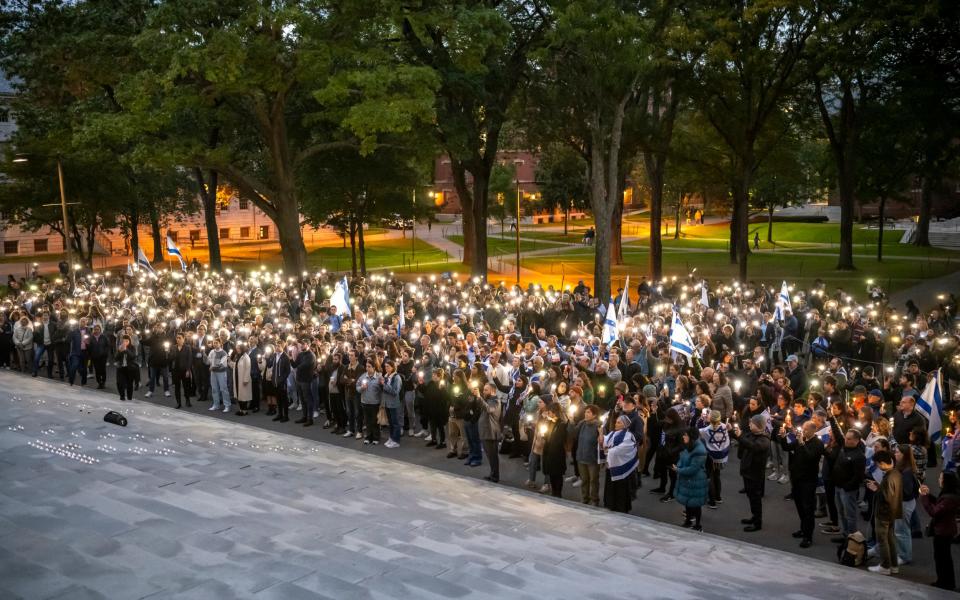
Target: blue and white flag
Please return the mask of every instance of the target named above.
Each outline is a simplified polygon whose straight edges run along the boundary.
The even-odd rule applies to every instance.
[[[882,482],[884,473],[873,459],[874,450],[871,446],[866,449],[866,474],[879,484]]]
[[[942,427],[943,407],[942,392],[941,369],[937,369],[933,377],[929,382],[918,400],[916,406],[917,410],[927,419],[928,425],[928,432],[931,442],[938,443],[942,436]]]
[[[629,276],[628,274],[618,309],[617,317],[618,321],[626,319],[628,315],[630,301],[629,298]]]
[[[701,287],[701,293],[700,304],[706,308],[709,308],[708,288],[706,280],[703,280]]]
[[[175,244],[172,239],[168,234],[166,237],[166,247],[168,255],[173,255],[177,257],[180,263],[182,269],[185,273],[187,270],[187,265],[180,251]]]
[[[138,247],[137,250],[138,254],[137,259],[137,264],[138,268],[143,268],[156,277],[157,274],[155,270],[152,265],[143,252],[141,248]]]
[[[349,300],[349,285],[345,276],[335,284],[335,288],[330,300],[331,305],[336,307],[340,315],[352,316]]]
[[[609,346],[618,339],[618,333],[614,303],[611,301],[608,306],[602,332],[602,342]]]
[[[690,335],[676,311],[674,311],[670,335],[670,350],[686,356],[692,358],[697,355],[697,351]]]
[[[398,337],[402,337],[402,330],[405,325],[405,311],[404,306],[403,295],[401,292],[399,300],[400,307],[399,310],[399,317],[397,329],[397,333]]]
[[[788,287],[785,281],[783,281],[780,292],[775,304],[774,320],[781,321],[784,319],[784,312],[792,309]]]
[[[956,434],[944,436],[942,444],[942,457],[944,466],[943,471],[951,471],[957,469],[957,463],[956,459],[960,453],[960,435]]]
[[[820,439],[822,443],[826,445],[829,441],[832,434],[832,428],[828,425],[817,431],[815,435]]]
[[[613,481],[619,481],[630,475],[638,467],[637,446],[633,433],[626,429],[607,433],[604,440],[604,446],[610,446],[606,453],[607,469]]]
[[[134,276],[134,272],[131,264],[128,260],[127,265],[126,273],[127,277],[132,277]]]

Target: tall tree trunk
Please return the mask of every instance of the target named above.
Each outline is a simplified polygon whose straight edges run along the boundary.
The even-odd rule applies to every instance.
[[[741,166],[740,171],[737,175],[733,192],[733,218],[731,222],[731,238],[731,245],[738,268],[738,278],[741,283],[745,283],[747,279],[747,267],[749,251],[748,239],[749,217],[749,188],[751,183],[752,161],[748,160]]]
[[[618,191],[620,200],[615,203],[612,211],[610,224],[611,236],[611,263],[614,265],[624,265],[622,246],[622,217],[624,208],[622,199],[623,197],[622,190]]]
[[[674,239],[680,239],[681,223],[681,214],[682,194],[680,194],[677,199],[676,212],[676,221],[674,235]]]
[[[487,225],[488,193],[490,168],[484,166],[473,173],[473,187],[471,213],[472,219],[474,245],[473,254],[470,261],[471,275],[475,277],[480,277],[485,283],[487,276],[488,249],[487,242]]]
[[[652,281],[658,281],[662,279],[662,209],[663,181],[664,175],[662,162],[659,157],[644,153],[644,164],[650,189],[650,212],[648,270]]]
[[[462,264],[470,265],[476,250],[476,241],[473,211],[473,193],[466,180],[466,167],[462,161],[451,159],[451,163],[454,185],[460,201],[463,244]]]
[[[877,261],[882,263],[883,257],[883,246],[885,211],[886,194],[881,194],[879,201],[878,216],[878,232],[877,255]]]
[[[774,205],[771,201],[768,205],[768,223],[767,242],[771,244],[774,242],[773,235],[773,218],[775,209]]]
[[[848,147],[840,159],[843,163],[843,167],[838,174],[839,180],[839,190],[841,209],[840,236],[840,242],[837,270],[854,270],[853,251],[853,225],[855,205],[855,188],[854,175],[850,149]]]
[[[570,205],[569,201],[566,207],[565,205],[564,214],[564,237],[568,236],[568,225],[570,210]]]
[[[133,258],[133,262],[136,263],[137,259],[137,249],[139,246],[139,208],[136,200],[131,203],[128,215],[128,219],[130,230],[130,252]]]
[[[274,201],[276,212],[274,220],[278,233],[284,271],[299,277],[307,269],[306,252],[301,229],[298,204],[292,185],[287,190],[278,192]]]
[[[360,274],[364,277],[366,277],[367,273],[365,257],[364,224],[364,214],[361,207],[361,211],[358,215],[357,231],[358,253]]]
[[[194,176],[198,182],[200,198],[204,215],[204,223],[207,234],[209,259],[209,266],[212,271],[217,272],[222,271],[222,265],[216,209],[216,195],[219,177],[218,171],[211,169],[207,171],[207,176],[204,176],[203,170],[199,167],[194,167]]]
[[[351,251],[351,273],[353,278],[357,277],[358,272],[356,235],[357,231],[357,226],[355,218],[351,215],[349,222],[349,232]]]
[[[932,177],[925,176],[922,180],[920,208],[914,243],[915,246],[926,247],[930,247],[929,230],[931,220],[932,198],[932,194],[934,187],[934,182]]]
[[[160,238],[162,234],[160,224],[160,220],[158,211],[154,202],[150,201],[148,210],[151,228],[151,232],[153,239],[153,262],[163,262],[163,245]]]

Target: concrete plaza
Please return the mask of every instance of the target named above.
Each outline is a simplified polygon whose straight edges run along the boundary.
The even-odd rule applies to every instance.
[[[956,596],[925,586],[775,550],[552,499],[524,491],[444,473],[431,468],[138,401],[124,403],[102,394],[0,371],[0,598],[484,598],[728,598],[732,597],[831,598],[948,598]],[[124,411],[131,423],[124,429],[101,420],[106,410]]]

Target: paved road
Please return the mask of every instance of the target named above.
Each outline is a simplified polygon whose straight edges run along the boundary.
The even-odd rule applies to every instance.
[[[378,599],[395,598],[660,598],[683,599],[760,598],[873,598],[936,599],[954,596],[900,579],[883,578],[866,572],[574,504],[413,465],[373,452],[359,452],[141,402],[123,403],[111,397],[0,372],[0,531],[0,596],[4,598],[152,598]],[[104,423],[101,416],[108,409],[124,410],[131,422],[126,429]]]
[[[765,529],[760,533],[744,533],[739,520],[749,515],[746,497],[736,492],[740,489],[737,459],[733,456],[722,477],[724,503],[716,510],[704,509],[704,531],[735,540],[754,543],[795,554],[819,559],[836,564],[835,547],[824,534],[816,533],[813,548],[801,549],[789,534],[799,527],[793,503],[784,499],[788,486],[767,482],[768,494],[764,501]],[[398,449],[364,446],[359,441],[335,436],[318,425],[307,428],[292,422],[278,423],[261,413],[240,417],[234,415],[208,411],[209,404],[194,403],[193,409],[172,410],[175,402],[159,392],[145,402],[170,408],[174,417],[180,413],[200,414],[222,421],[242,423],[266,430],[287,434],[361,452],[370,455],[391,457],[403,462],[430,468],[476,480],[488,474],[487,466],[472,468],[462,465],[463,461],[445,458],[446,452],[424,447],[423,440],[404,437]],[[660,504],[659,497],[647,493],[656,484],[646,477],[632,513],[665,523],[678,524],[682,523],[681,507],[674,502]],[[933,582],[932,541],[928,539],[914,540],[914,564],[902,568],[900,578],[925,583]],[[501,457],[501,487],[522,488],[528,474],[520,460]],[[3,388],[9,391],[18,389],[21,379],[37,381],[19,374],[3,372]],[[565,483],[563,497],[579,505],[580,490]],[[51,383],[50,398],[57,398],[65,385],[56,380]],[[113,368],[109,368],[107,390],[113,398]],[[930,471],[927,478],[936,481],[937,471]],[[146,388],[142,387],[136,396],[142,398]],[[87,388],[96,387],[89,382]]]

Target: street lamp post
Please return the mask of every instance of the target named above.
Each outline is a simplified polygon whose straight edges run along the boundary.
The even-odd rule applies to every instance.
[[[76,279],[76,270],[73,263],[72,248],[70,241],[70,231],[69,222],[65,192],[64,178],[61,158],[57,155],[57,169],[60,198],[60,205],[62,213],[63,229],[65,250],[67,263],[70,267],[71,276],[74,286]],[[24,154],[13,158],[13,163],[26,163],[30,161]],[[43,206],[55,206],[55,204],[49,204]]]

